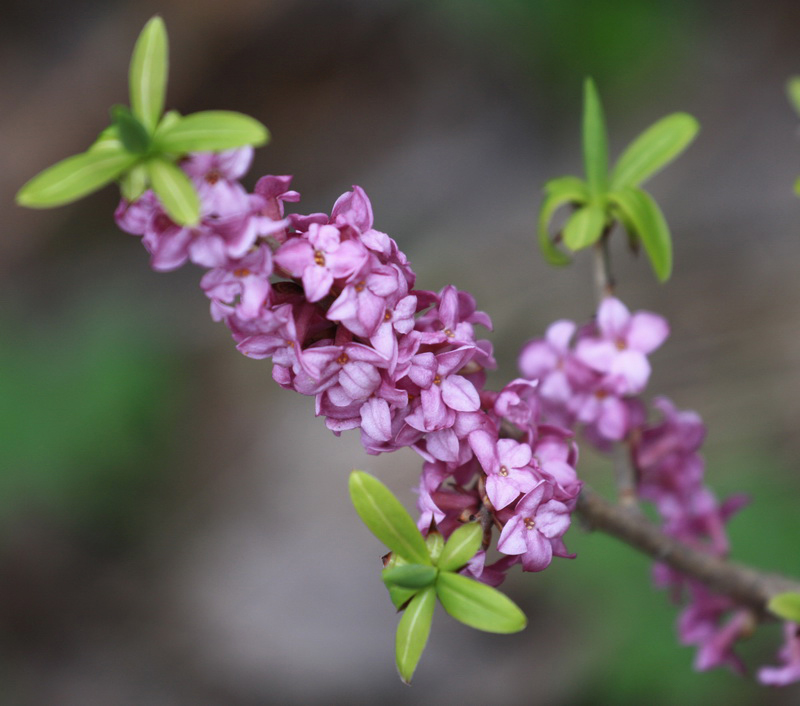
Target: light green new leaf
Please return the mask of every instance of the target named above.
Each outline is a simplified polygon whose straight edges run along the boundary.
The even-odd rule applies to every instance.
[[[113,124],[116,128],[118,138],[128,152],[135,154],[142,155],[148,151],[151,141],[150,136],[145,128],[142,124],[131,112],[126,106],[118,105],[111,109]]]
[[[607,137],[602,105],[595,84],[591,78],[586,78],[584,86],[584,99],[582,129],[583,149],[584,162],[589,188],[593,194],[600,194],[605,190],[608,168],[608,154]]]
[[[563,233],[563,238],[565,245],[574,251],[588,247],[598,241],[606,224],[605,210],[597,204],[590,204],[582,207],[572,214],[565,225]]]
[[[370,531],[389,548],[411,563],[431,565],[431,561],[425,541],[412,518],[387,487],[376,478],[362,471],[353,471],[350,476],[349,485],[351,500],[357,512]]]
[[[550,264],[561,266],[571,263],[571,259],[556,247],[550,238],[548,228],[551,219],[558,209],[567,204],[578,205],[584,204],[589,198],[588,187],[584,181],[576,177],[571,176],[554,179],[546,183],[544,188],[545,198],[540,208],[538,223],[538,241],[544,257]]]
[[[19,191],[16,196],[17,203],[23,206],[35,208],[50,208],[73,202],[99,189],[117,178],[139,158],[127,152],[120,146],[116,149],[109,147],[95,149],[65,159],[46,169],[27,182]]]
[[[444,546],[444,540],[441,534],[437,531],[430,531],[425,538],[427,548],[433,564],[436,566]]]
[[[183,226],[192,226],[198,223],[200,215],[200,204],[199,197],[189,177],[175,164],[169,160],[161,157],[154,157],[145,163],[149,180],[153,189],[170,217],[176,223]]]
[[[135,201],[142,195],[149,185],[147,169],[144,164],[137,164],[122,175],[120,179],[120,188],[122,197],[129,202]]]
[[[410,589],[402,588],[393,584],[384,583],[389,593],[390,599],[397,610],[401,610],[417,592],[417,589]],[[389,556],[388,563],[384,564],[386,570],[401,566],[407,565],[408,562],[403,558],[392,552]]]
[[[792,592],[787,592],[772,597],[767,605],[767,609],[779,618],[790,621],[800,623],[800,593]]]
[[[527,620],[524,614],[517,605],[501,592],[485,584],[451,572],[440,572],[436,584],[436,591],[440,601],[447,612],[454,618],[467,625],[480,630],[496,633],[510,633],[517,632],[525,628]]]
[[[267,128],[258,121],[246,115],[231,111],[204,111],[185,116],[169,125],[159,127],[154,138],[159,149],[169,152],[184,153],[194,151],[216,151],[230,149],[248,145],[257,146],[265,144],[269,138]]]
[[[790,78],[787,84],[787,91],[788,97],[795,110],[800,114],[800,76],[795,76]]]
[[[655,273],[660,281],[664,282],[670,277],[672,266],[672,246],[670,233],[665,219],[660,209],[651,196],[642,190],[628,187],[607,193],[608,200],[619,213],[620,219],[628,228],[632,228],[643,244]]]
[[[483,529],[479,523],[469,523],[460,527],[452,533],[445,546],[439,559],[438,566],[441,571],[456,571],[462,568],[469,560],[473,558],[480,548],[483,537]]]
[[[405,564],[407,565],[384,569],[382,573],[382,579],[387,586],[391,585],[395,585],[401,588],[414,589],[419,589],[430,585],[435,581],[438,571],[435,567],[429,565],[413,564]]]
[[[147,23],[140,34],[135,45],[129,69],[129,86],[131,106],[133,113],[150,133],[154,131],[163,111],[165,99],[168,71],[168,40],[164,21],[158,16],[154,16]]]
[[[397,629],[395,645],[396,657],[396,666],[401,677],[405,683],[410,683],[412,677],[427,642],[430,631],[435,604],[435,589],[431,586],[417,593],[406,608],[402,616]]]
[[[636,138],[626,149],[620,157],[611,174],[611,189],[628,186],[638,186],[676,158],[694,139],[699,129],[699,124],[695,118],[685,113],[675,113],[658,121]]]

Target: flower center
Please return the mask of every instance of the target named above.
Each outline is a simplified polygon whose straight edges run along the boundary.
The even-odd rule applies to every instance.
[[[221,177],[218,171],[212,168],[205,176],[205,181],[210,184],[213,185],[217,183]]]
[[[622,351],[626,350],[627,346],[627,343],[622,338],[618,338],[615,342],[615,345],[618,350]]]
[[[529,530],[530,530],[534,529],[535,525],[535,521],[534,519],[530,517],[525,517],[524,520],[525,527]]]
[[[445,328],[443,332],[446,336],[450,338],[454,338],[455,336],[454,332],[450,329],[449,328]]]
[[[365,281],[362,281],[357,284],[356,284],[354,288],[355,288],[356,292],[361,292],[365,289],[366,283],[365,285]]]
[[[346,353],[342,352],[338,358],[336,360],[337,363],[343,366],[349,362],[349,358]]]
[[[244,268],[239,268],[235,270],[234,270],[233,274],[237,277],[245,277],[250,275],[251,273],[249,269],[242,267]]]
[[[508,469],[505,465],[501,465],[499,470],[499,474],[503,477],[508,477],[509,473]]]
[[[442,383],[440,376],[437,374],[434,379],[433,382],[433,384],[437,385],[441,385],[441,381]]]
[[[314,250],[314,261],[316,265],[323,267],[325,266],[325,258],[323,253],[319,250]]]

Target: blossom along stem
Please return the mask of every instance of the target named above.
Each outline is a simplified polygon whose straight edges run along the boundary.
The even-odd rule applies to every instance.
[[[725,560],[707,553],[696,550],[662,532],[658,527],[641,514],[610,502],[589,487],[584,486],[578,498],[576,512],[588,529],[604,532],[630,546],[686,575],[693,577],[714,591],[729,597],[753,610],[759,618],[773,617],[766,610],[766,605],[773,596],[787,592],[800,592],[800,582],[778,574],[757,571],[750,567]]]

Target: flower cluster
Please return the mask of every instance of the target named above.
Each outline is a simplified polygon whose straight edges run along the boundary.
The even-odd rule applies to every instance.
[[[252,150],[240,149],[218,154],[194,154],[181,165],[201,195],[201,220],[196,227],[181,227],[172,222],[151,191],[132,203],[122,202],[115,215],[122,229],[141,236],[155,270],[173,270],[188,261],[208,269],[200,284],[211,302],[211,317],[226,322],[240,351],[253,358],[272,358],[274,379],[285,388],[316,397],[316,412],[334,433],[358,428],[364,448],[373,455],[411,446],[425,461],[419,487],[420,529],[425,533],[435,528],[447,537],[463,522],[481,517],[488,547],[493,527],[500,531],[497,547],[506,557],[488,567],[482,550],[465,571],[489,583],[500,583],[507,568],[519,562],[526,571],[546,569],[554,556],[571,556],[562,542],[580,486],[575,470],[577,451],[570,434],[557,426],[540,426],[536,384],[519,378],[497,393],[484,389],[485,370],[495,366],[490,342],[476,338],[475,325],[491,328],[489,316],[476,309],[474,298],[450,285],[438,292],[414,289],[415,274],[392,238],[373,227],[372,204],[359,186],[338,198],[330,214],[285,215],[285,203],[299,201],[299,193],[290,190],[290,177],[264,176],[249,194],[238,180],[249,166]],[[509,424],[519,438],[506,438]]]
[[[605,297],[593,321],[582,327],[564,319],[549,326],[545,338],[527,343],[518,360],[523,375],[496,393],[485,388],[485,371],[495,365],[490,342],[476,338],[475,325],[492,326],[470,295],[450,285],[438,292],[414,289],[415,274],[393,238],[374,228],[371,202],[358,186],[338,198],[330,213],[285,214],[285,204],[300,201],[289,176],[264,176],[250,194],[239,181],[251,162],[251,148],[212,154],[193,154],[181,164],[201,196],[201,220],[193,228],[175,224],[151,190],[132,203],[123,201],[115,213],[119,227],[142,238],[155,270],[172,270],[189,261],[207,269],[201,281],[214,320],[226,322],[241,353],[256,359],[272,358],[274,378],[282,387],[315,397],[316,413],[335,434],[358,428],[364,448],[372,455],[411,446],[424,460],[418,491],[419,529],[449,536],[464,522],[479,520],[484,528],[483,548],[468,562],[463,573],[496,586],[514,564],[530,572],[544,570],[555,556],[572,558],[563,541],[582,485],[575,471],[578,455],[574,434],[578,431],[602,451],[624,442],[629,447],[639,498],[652,502],[662,518],[662,531],[695,548],[724,558],[729,550],[724,524],[745,501],[737,495],[720,504],[703,483],[704,465],[699,450],[706,432],[697,414],[679,411],[665,398],[653,402],[661,420],[652,422],[641,396],[651,375],[648,357],[668,337],[667,321],[651,312],[631,313],[617,298]],[[695,667],[705,669],[724,664],[742,670],[733,643],[753,628],[750,612],[664,565],[655,566],[656,581],[676,597],[690,597],[678,621],[681,641],[698,646]],[[781,684],[800,679],[800,641],[794,624],[787,623],[787,642],[781,654],[784,667],[762,669],[759,676],[764,683]],[[487,551],[494,530],[501,558],[487,565]]]
[[[660,346],[669,334],[666,320],[650,312],[631,313],[619,300],[609,296],[600,304],[595,321],[579,329],[572,321],[557,321],[548,328],[545,338],[527,342],[520,355],[519,365],[526,378],[539,380],[537,391],[544,420],[572,429],[581,427],[585,437],[601,450],[609,450],[615,442],[627,443],[635,475],[637,497],[653,504],[660,516],[664,533],[697,550],[725,559],[730,548],[724,524],[748,501],[744,495],[735,495],[720,503],[704,483],[704,460],[699,452],[705,437],[705,425],[695,412],[678,410],[667,398],[656,398],[651,406],[662,418],[651,422],[648,407],[640,396],[647,384],[651,368],[646,356]],[[678,621],[678,633],[683,644],[696,646],[695,669],[704,670],[725,665],[740,673],[745,667],[733,650],[737,640],[751,634],[756,624],[750,611],[727,597],[711,593],[703,584],[663,564],[654,565],[655,584],[670,591],[675,602],[687,599]],[[795,624],[787,623],[787,642],[781,654],[786,667],[761,669],[758,679],[768,684],[784,684],[800,679],[800,643]]]

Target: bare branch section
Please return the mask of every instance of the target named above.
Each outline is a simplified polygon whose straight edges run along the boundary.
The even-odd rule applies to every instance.
[[[576,512],[590,529],[602,531],[641,551],[651,557],[701,582],[713,591],[725,595],[750,608],[763,617],[766,613],[766,604],[772,596],[784,592],[800,592],[800,582],[777,574],[759,572],[749,567],[727,561],[693,549],[662,533],[658,527],[636,511],[611,503],[585,485],[578,499]]]

